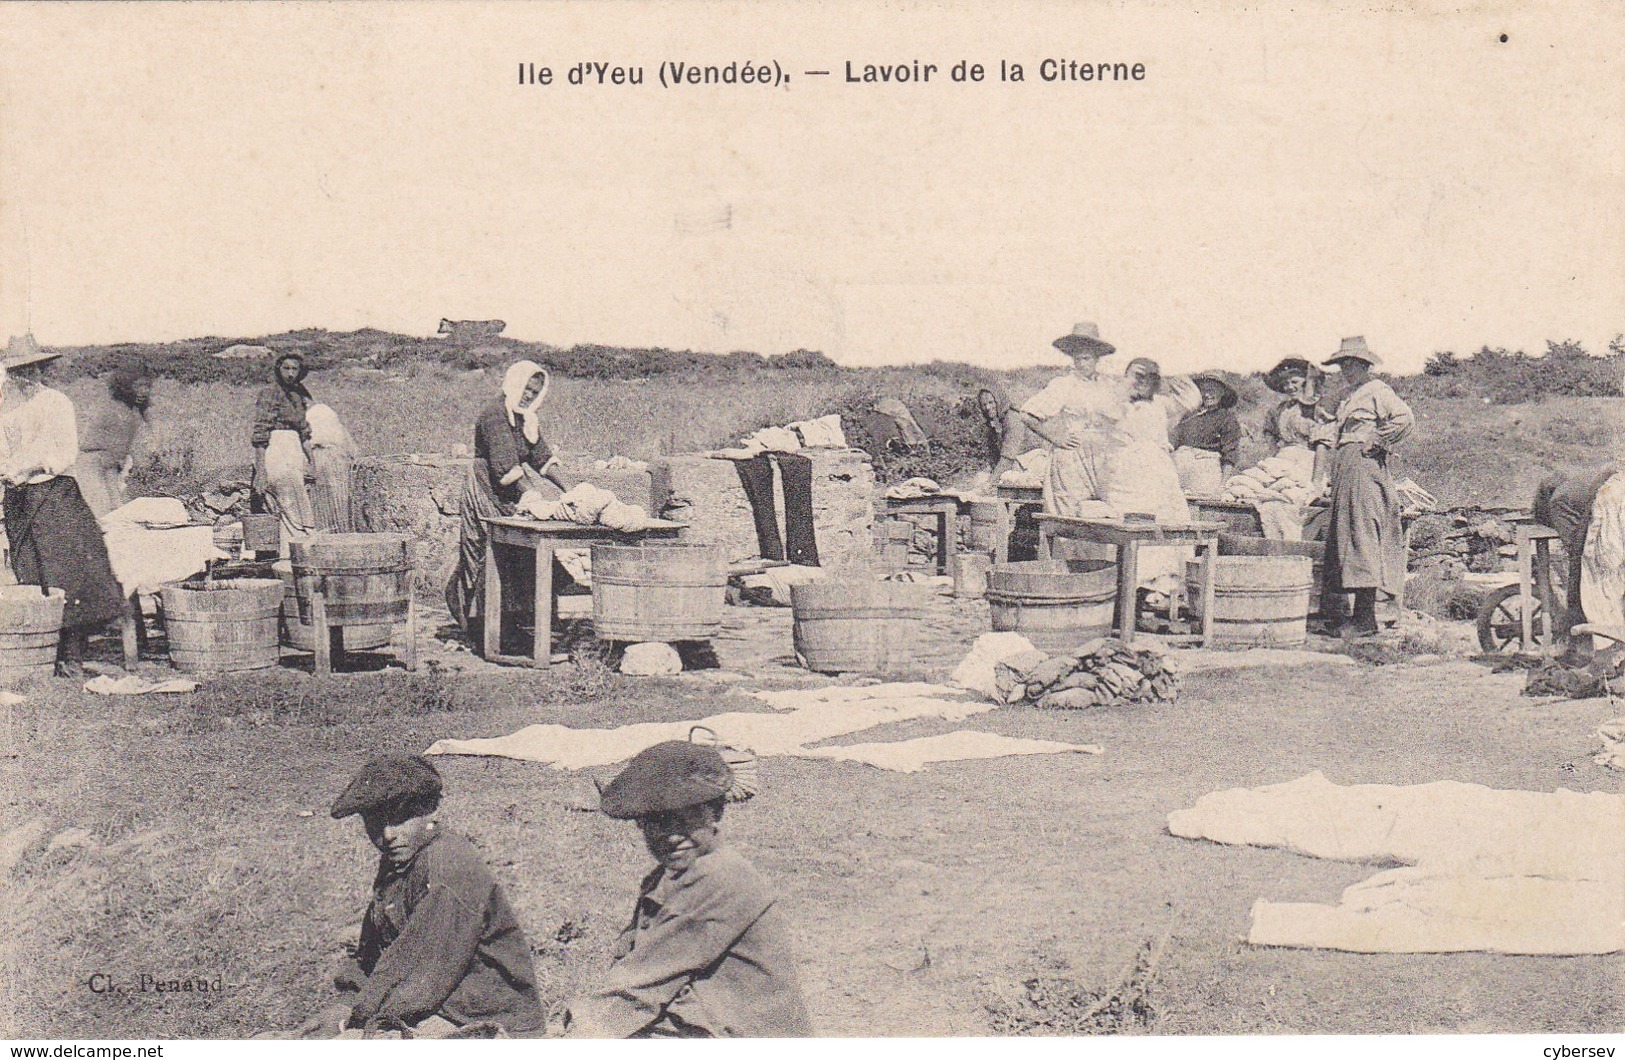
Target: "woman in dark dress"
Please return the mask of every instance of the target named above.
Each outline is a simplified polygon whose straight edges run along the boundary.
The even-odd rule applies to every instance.
[[[57,662],[59,675],[79,677],[89,635],[123,615],[126,603],[111,568],[101,529],[70,472],[78,455],[74,406],[64,394],[7,372],[46,358],[38,356],[0,364],[0,480],[4,480],[4,516],[12,567],[19,584],[61,589],[66,597]]]
[[[480,412],[474,427],[474,459],[467,477],[461,504],[462,525],[459,564],[446,591],[447,606],[473,644],[483,644],[484,566],[487,534],[483,519],[512,515],[528,489],[554,498],[562,493],[563,485],[554,475],[555,457],[541,433],[537,412],[545,399],[549,384],[548,372],[532,361],[520,361],[511,366],[505,375],[501,394]],[[520,583],[534,572],[525,564],[503,572],[505,581],[511,573],[517,599],[527,598]]]

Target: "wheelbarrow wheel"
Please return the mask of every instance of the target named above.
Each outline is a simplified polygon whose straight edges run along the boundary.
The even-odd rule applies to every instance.
[[[1507,585],[1489,597],[1480,608],[1477,617],[1477,632],[1481,648],[1487,653],[1517,652],[1521,649],[1522,619],[1525,606],[1530,609],[1531,634],[1537,644],[1543,643],[1541,624],[1544,609],[1538,597],[1524,595],[1519,585]],[[1559,615],[1553,614],[1553,626],[1559,625]]]

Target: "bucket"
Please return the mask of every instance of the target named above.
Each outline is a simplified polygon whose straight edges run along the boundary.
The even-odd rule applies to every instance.
[[[246,552],[279,552],[281,545],[281,521],[277,515],[259,514],[242,516],[242,537],[243,547]]]
[[[262,669],[276,666],[279,661],[279,616],[284,593],[283,582],[275,579],[239,579],[223,581],[170,584],[161,589],[171,664],[186,672],[229,672]]]
[[[1321,614],[1321,595],[1326,545],[1323,541],[1303,541],[1295,542],[1227,533],[1221,533],[1219,537],[1219,555],[1224,556],[1309,556],[1312,561],[1312,572],[1309,601],[1309,614]]]
[[[277,564],[276,574],[284,583],[285,593],[281,608],[282,643],[299,651],[315,652],[314,627],[307,622],[301,622],[296,585],[291,569],[280,569],[283,565]],[[351,652],[373,650],[386,647],[391,643],[393,628],[391,623],[340,626],[343,650]]]
[[[915,644],[937,593],[930,585],[857,581],[834,581],[826,579],[792,586],[793,638],[796,657],[806,669],[826,673],[881,673],[897,670],[914,661]]]
[[[1306,623],[1312,579],[1312,560],[1306,556],[1220,556],[1214,557],[1214,612],[1211,630],[1215,647],[1290,647],[1303,645],[1307,639]],[[1201,618],[1201,560],[1191,560],[1186,567],[1187,594],[1193,614]]]
[[[38,585],[0,585],[0,685],[37,675],[50,676],[54,670],[66,597],[62,589],[43,590]]]
[[[1082,560],[1065,563],[1039,561],[1016,563],[993,568],[988,577],[988,596],[992,630],[1021,633],[1039,649],[1052,652],[1069,652],[1092,638],[1108,635],[1112,630],[1117,587],[1117,564],[1098,560]]]
[[[1002,504],[997,502],[971,501],[968,505],[970,518],[969,545],[970,550],[980,552],[995,552],[1002,542],[998,541]]]
[[[722,548],[711,544],[651,543],[640,545],[594,544],[591,557],[594,630],[599,639],[630,642],[707,640],[720,633],[726,593],[727,572]]]
[[[290,556],[300,624],[312,625],[310,605],[314,591],[323,592],[329,626],[363,626],[403,622],[407,619],[411,588],[411,567],[405,535],[382,533],[356,533],[352,534],[318,534],[290,544]]]

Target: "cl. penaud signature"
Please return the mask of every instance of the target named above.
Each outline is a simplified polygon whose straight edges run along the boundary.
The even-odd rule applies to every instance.
[[[132,994],[218,994],[223,992],[223,977],[208,978],[201,976],[162,976],[149,973],[141,973],[132,977],[117,978],[106,972],[91,973],[85,983],[91,993],[100,995],[113,994],[125,995]]]

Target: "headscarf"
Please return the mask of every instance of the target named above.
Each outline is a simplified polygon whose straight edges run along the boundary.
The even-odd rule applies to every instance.
[[[334,410],[326,404],[317,403],[310,406],[307,412],[307,420],[311,433],[311,442],[313,446],[353,451],[353,442],[347,430]]]
[[[546,398],[550,383],[549,373],[534,361],[524,360],[515,363],[507,370],[502,385],[505,408],[510,425],[518,426],[522,422],[524,436],[529,443],[534,444],[540,440],[540,425],[537,413]],[[542,375],[543,384],[539,393],[529,406],[521,406],[526,385],[537,375]]]
[[[277,355],[273,363],[273,375],[277,384],[285,390],[303,395],[307,399],[311,396],[302,383],[309,373],[309,368],[302,354],[297,351],[287,351]],[[299,367],[298,374],[291,384],[286,381],[282,377],[280,369],[283,363],[289,361],[295,361]]]
[[[116,400],[141,414],[145,415],[150,405],[150,395],[144,400],[139,397],[136,391],[136,384],[143,380],[150,380],[151,374],[143,366],[127,365],[119,366],[110,376],[107,384],[110,395]]]
[[[1002,430],[1005,417],[1014,406],[1004,389],[995,384],[981,388],[976,397],[977,408],[985,417],[986,413],[981,400],[983,394],[992,396],[995,408],[994,417],[998,428]]]

